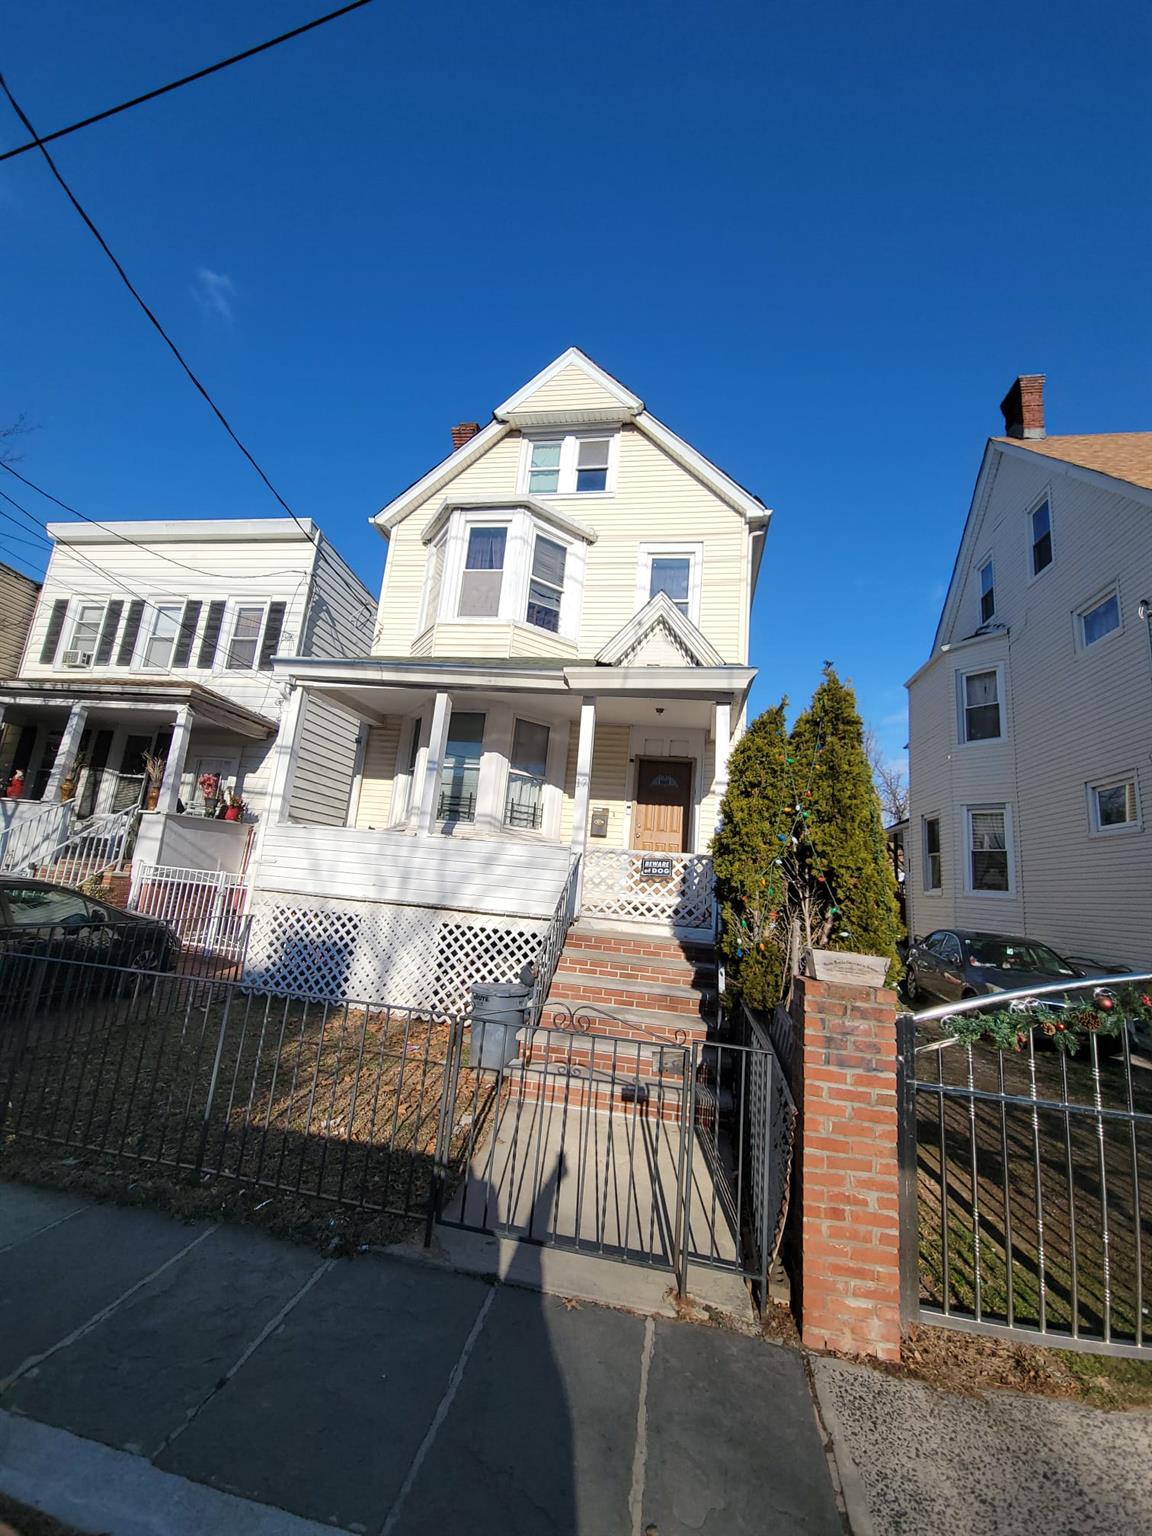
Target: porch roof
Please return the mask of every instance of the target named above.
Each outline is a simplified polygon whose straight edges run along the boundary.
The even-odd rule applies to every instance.
[[[116,711],[173,710],[188,706],[197,722],[208,723],[256,740],[274,735],[278,727],[275,722],[197,683],[175,680],[156,680],[128,683],[124,679],[107,677],[81,680],[13,679],[0,682],[0,706],[71,708],[75,704],[84,704],[94,713],[101,710]]]

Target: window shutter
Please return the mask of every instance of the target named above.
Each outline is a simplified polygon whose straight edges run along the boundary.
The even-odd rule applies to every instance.
[[[65,621],[68,605],[68,599],[58,599],[53,604],[40,654],[40,664],[51,665],[55,661]]]
[[[198,653],[197,666],[203,669],[209,669],[213,666],[226,607],[225,601],[214,601],[209,604],[207,617]]]
[[[122,600],[115,600],[108,603],[95,655],[95,664],[99,666],[108,664],[111,660],[124,604]]]
[[[280,642],[287,605],[283,602],[274,602],[269,605],[259,657],[258,667],[264,668],[269,666]]]
[[[129,606],[127,617],[116,660],[117,666],[127,666],[131,664],[144,613],[145,603],[141,600],[135,600]]]
[[[199,601],[190,600],[185,603],[171,663],[175,667],[186,666],[189,660],[203,604]]]

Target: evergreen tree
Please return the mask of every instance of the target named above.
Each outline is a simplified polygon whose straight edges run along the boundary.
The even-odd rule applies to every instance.
[[[785,716],[786,700],[754,719],[730,754],[729,783],[721,806],[722,824],[712,843],[718,905],[721,913],[720,950],[730,987],[755,1007],[771,1007],[780,999],[785,971],[784,937],[787,931],[787,905],[783,864],[778,863],[791,831],[791,772]]]
[[[864,732],[852,689],[840,681],[829,662],[808,710],[797,719],[790,738],[804,833],[802,849],[807,897],[799,906],[803,945],[861,952],[891,959],[890,982],[900,973],[897,947],[900,925],[893,874],[886,847],[879,802],[864,742]]]

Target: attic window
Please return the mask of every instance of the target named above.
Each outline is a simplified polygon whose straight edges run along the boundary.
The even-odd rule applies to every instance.
[[[532,496],[607,494],[613,490],[616,433],[590,432],[527,439],[522,489]]]

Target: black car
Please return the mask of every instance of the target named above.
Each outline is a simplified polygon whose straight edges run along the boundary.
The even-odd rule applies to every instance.
[[[974,997],[1055,984],[1062,980],[1075,981],[1097,974],[1108,974],[1088,965],[1082,968],[1042,943],[1021,937],[943,928],[913,942],[907,957],[906,986],[909,1000],[914,1003],[945,1003]]]
[[[127,912],[78,891],[42,880],[19,876],[0,876],[0,995],[9,994],[13,988],[5,985],[5,976],[27,978],[30,961],[42,957],[150,972],[175,970],[180,943],[171,929],[156,918]]]

